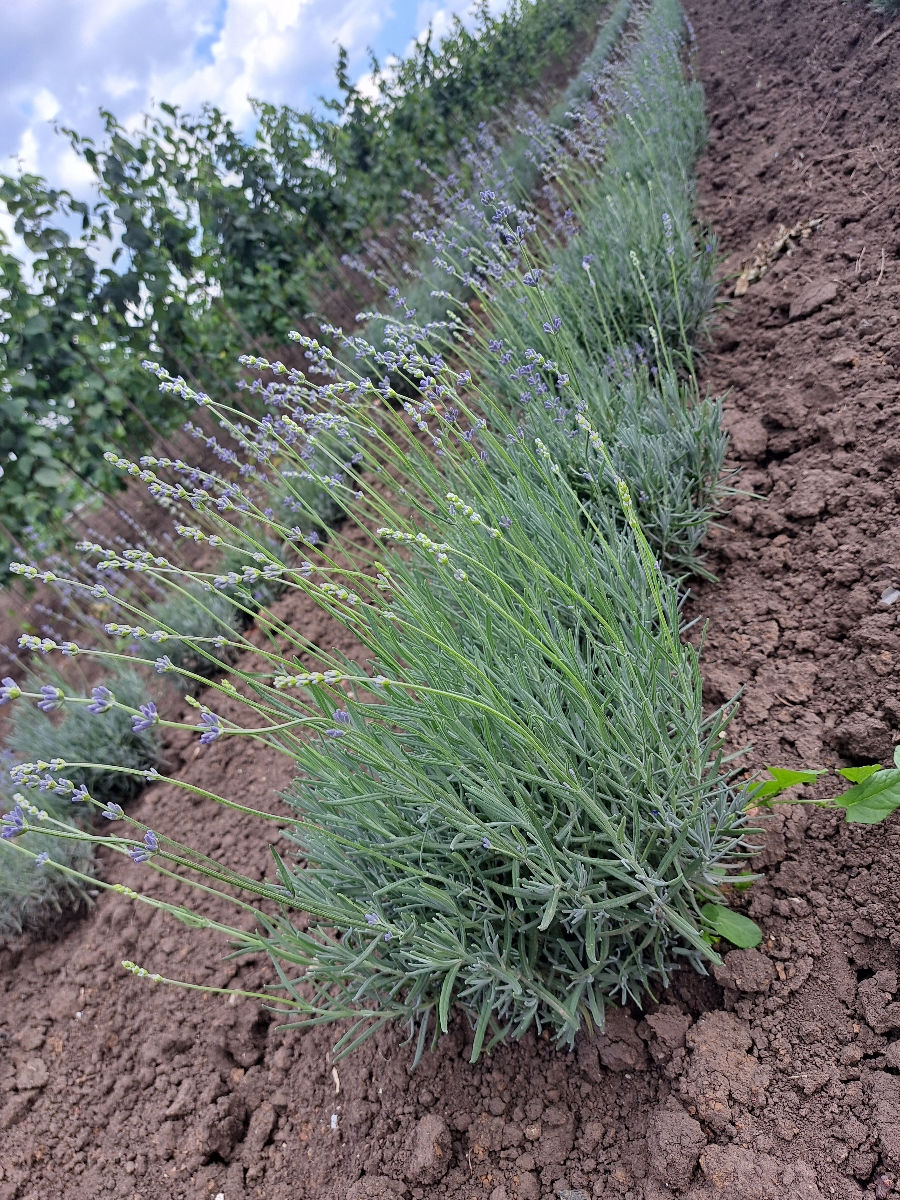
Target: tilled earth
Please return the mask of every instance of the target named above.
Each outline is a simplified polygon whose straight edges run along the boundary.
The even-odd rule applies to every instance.
[[[89,917],[68,919],[45,941],[24,941],[0,953],[0,1200],[39,1198],[337,1200],[583,1200],[593,1197],[765,1200],[900,1196],[900,987],[898,983],[900,816],[876,827],[847,826],[834,814],[793,806],[770,819],[747,908],[765,931],[760,950],[731,952],[713,978],[683,977],[655,1011],[613,1014],[604,1035],[583,1038],[570,1056],[533,1037],[468,1065],[469,1032],[458,1026],[413,1074],[400,1031],[382,1032],[335,1070],[329,1051],[335,1031],[279,1032],[267,1010],[136,981],[117,965],[126,956],[171,976],[219,986],[258,987],[270,978],[265,962],[222,961],[222,946],[117,895],[101,895]],[[900,325],[900,20],[889,25],[858,2],[759,0],[751,6],[688,0],[712,125],[709,152],[701,164],[701,209],[726,255],[725,297],[748,266],[768,267],[723,308],[704,368],[704,384],[725,400],[744,491],[709,544],[719,583],[698,588],[693,610],[708,621],[704,665],[710,704],[745,690],[733,730],[736,746],[752,743],[747,768],[887,761],[900,726],[898,608],[882,599],[900,586]],[[250,872],[266,871],[268,851],[256,827],[158,785],[140,799],[136,815]],[[181,739],[168,749],[174,774],[261,803],[290,782],[290,766],[239,742],[204,750]],[[316,613],[283,609],[313,637]],[[138,869],[109,865],[124,882],[137,883]]]

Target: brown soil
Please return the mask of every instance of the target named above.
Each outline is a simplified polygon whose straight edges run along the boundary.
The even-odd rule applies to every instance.
[[[900,988],[898,984],[900,817],[878,827],[846,826],[835,815],[794,806],[771,820],[747,909],[765,928],[760,950],[731,952],[713,979],[684,976],[655,1011],[613,1014],[604,1035],[583,1038],[570,1056],[531,1036],[469,1066],[470,1033],[460,1025],[412,1074],[399,1031],[385,1031],[333,1070],[332,1031],[280,1032],[268,1011],[137,981],[117,967],[124,956],[173,976],[224,986],[258,987],[270,978],[265,962],[222,962],[222,946],[116,895],[101,896],[89,918],[71,921],[54,940],[24,943],[0,952],[0,1200],[39,1198],[335,1200],[584,1200],[588,1197],[760,1200],[889,1197],[900,1188]],[[704,372],[711,391],[729,389],[728,415],[744,485],[767,499],[742,499],[712,541],[712,563],[722,582],[698,590],[694,608],[710,620],[704,662],[711,703],[746,687],[734,737],[755,743],[747,767],[885,759],[899,721],[897,612],[880,597],[900,580],[897,401],[900,396],[900,235],[899,34],[857,3],[760,1],[751,6],[689,0],[712,126],[711,148],[701,167],[701,203],[736,274],[776,227],[822,216],[822,225],[724,311]],[[136,815],[251,872],[267,869],[259,828],[158,785],[141,798]],[[175,774],[262,803],[290,780],[290,763],[227,741],[200,752],[185,738],[172,748]],[[284,610],[314,636],[313,613],[292,611]],[[140,869],[109,866],[134,884]]]

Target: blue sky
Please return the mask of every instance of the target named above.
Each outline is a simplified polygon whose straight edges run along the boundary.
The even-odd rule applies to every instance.
[[[53,184],[88,198],[92,176],[87,168],[52,129],[55,121],[89,134],[100,132],[98,107],[108,108],[130,126],[156,101],[175,103],[192,112],[208,101],[222,109],[243,129],[252,121],[248,96],[305,109],[331,88],[338,44],[349,50],[352,76],[359,78],[367,71],[369,45],[383,62],[391,52],[403,54],[431,22],[438,34],[447,29],[452,14],[471,15],[471,0],[0,0],[0,172],[15,173],[20,169],[42,175]],[[8,219],[0,212],[0,230],[12,237]],[[492,0],[491,9],[503,8],[504,0]]]

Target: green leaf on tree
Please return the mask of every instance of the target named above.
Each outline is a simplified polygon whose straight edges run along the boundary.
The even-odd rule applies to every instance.
[[[48,466],[41,466],[34,474],[33,479],[39,486],[49,488],[54,488],[58,486],[62,477],[60,472],[55,468]]]

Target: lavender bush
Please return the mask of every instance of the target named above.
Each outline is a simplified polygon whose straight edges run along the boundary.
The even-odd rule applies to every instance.
[[[568,168],[564,186],[584,205],[570,238],[606,219],[593,210],[632,213],[628,247],[597,242],[585,267],[588,305],[529,223],[519,231],[501,197],[479,196],[501,251],[474,246],[472,262],[496,261],[500,274],[481,290],[480,315],[418,325],[404,305],[378,345],[331,330],[338,352],[299,336],[309,366],[303,372],[247,356],[270,414],[259,419],[195,391],[152,363],[161,385],[215,414],[235,450],[235,474],[195,475],[181,463],[109,461],[144,481],[153,495],[193,512],[181,536],[235,556],[232,572],[177,569],[166,555],[93,547],[107,571],[137,571],[158,584],[234,596],[233,587],[274,581],[331,614],[362,647],[354,658],[331,653],[269,607],[257,615],[268,646],[209,685],[192,728],[208,754],[227,738],[248,736],[292,757],[298,775],[281,808],[256,814],[281,830],[270,881],[248,878],[87,795],[84,801],[118,822],[105,843],[148,868],[195,878],[257,921],[254,930],[214,922],[142,892],[134,898],[227,933],[234,947],[269,954],[279,982],[263,997],[304,1024],[348,1019],[336,1049],[344,1054],[385,1021],[405,1021],[420,1053],[459,1005],[474,1026],[473,1058],[500,1039],[547,1027],[566,1046],[584,1024],[602,1026],[606,1004],[658,995],[680,966],[714,962],[722,887],[745,854],[745,800],[721,754],[728,711],[703,717],[697,653],[680,639],[682,590],[667,568],[697,548],[668,552],[663,536],[648,540],[637,506],[655,504],[659,529],[704,527],[721,442],[715,406],[705,406],[696,428],[710,443],[695,453],[688,442],[696,392],[688,374],[698,298],[685,281],[705,279],[677,182],[689,190],[683,163],[672,172],[661,213],[621,170],[596,190],[589,160],[582,180]],[[621,128],[620,162],[637,163],[673,104],[691,108],[697,97],[681,80],[678,9],[672,0],[653,0],[640,18],[625,70],[666,73],[666,81],[633,106],[627,87],[611,95],[609,121]],[[306,511],[294,483],[310,475],[345,518],[328,541],[261,495],[259,476]],[[33,829],[58,829],[20,805],[4,818],[3,837],[16,851]],[[127,704],[115,697],[110,705],[140,731],[172,725],[150,700]],[[140,605],[128,603],[130,633],[153,664],[160,632]],[[17,765],[18,785],[68,775],[77,762]],[[608,326],[598,364],[578,306],[596,326]],[[224,700],[244,702],[247,723],[239,726],[221,710]],[[634,270],[605,270],[598,258],[624,253]],[[629,470],[654,496],[636,496]],[[512,375],[530,399],[508,395]],[[202,793],[247,813],[249,805]],[[220,650],[241,648],[237,633]],[[666,437],[683,447],[673,459]]]

